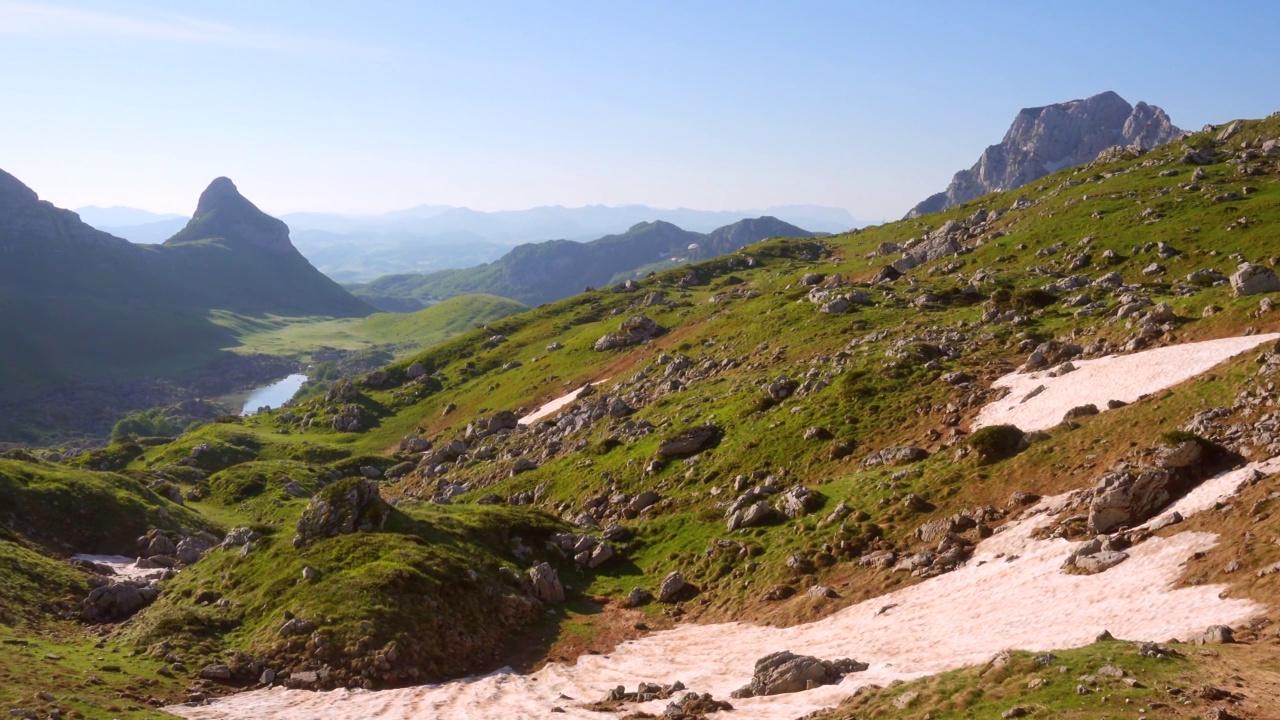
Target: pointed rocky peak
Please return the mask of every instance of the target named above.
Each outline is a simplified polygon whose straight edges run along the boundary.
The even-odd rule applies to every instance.
[[[1173,140],[1181,133],[1160,108],[1141,102],[1134,106],[1112,90],[1089,97],[1040,107],[1025,108],[1019,112],[1000,143],[988,147],[972,168],[956,173],[947,189],[924,200],[909,212],[907,218],[947,209],[994,191],[1008,190],[1022,186],[1065,168],[1090,162],[1103,150],[1118,145],[1136,145],[1148,150]]]
[[[226,177],[218,177],[213,180],[201,195],[193,218],[227,209],[255,212],[261,212],[249,201],[241,195],[232,180]]]
[[[284,222],[263,212],[241,194],[233,182],[224,176],[214,179],[200,196],[195,213],[184,229],[167,241],[166,246],[209,239],[220,239],[230,244],[282,252],[296,252],[290,241],[288,227]]]

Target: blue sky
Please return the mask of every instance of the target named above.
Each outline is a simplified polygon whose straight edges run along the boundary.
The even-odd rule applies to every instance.
[[[865,219],[896,218],[999,140],[1018,109],[1112,91],[1161,106],[1185,129],[1280,110],[1280,43],[1274,42],[1280,3],[1104,2],[1041,3],[843,2],[611,2],[356,2],[211,0],[203,3],[0,0],[0,166],[61,207],[122,205],[188,214],[209,179],[225,174],[266,211],[378,212],[421,204],[463,205],[487,211],[540,205],[627,204],[733,209],[804,203],[843,207]]]

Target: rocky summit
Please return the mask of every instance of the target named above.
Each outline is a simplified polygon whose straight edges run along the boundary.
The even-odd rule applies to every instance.
[[[200,197],[195,212],[185,228],[165,242],[169,246],[212,238],[223,239],[245,247],[277,253],[297,253],[289,239],[289,228],[284,222],[263,212],[241,194],[230,178],[218,177],[212,181]]]
[[[1064,168],[1090,162],[1102,151],[1115,146],[1133,146],[1147,151],[1178,138],[1182,133],[1161,108],[1142,102],[1132,105],[1114,92],[1108,91],[1089,98],[1020,110],[1000,144],[989,146],[971,168],[957,172],[946,189],[920,202],[906,216],[910,218],[944,210],[989,193],[1014,189]]]

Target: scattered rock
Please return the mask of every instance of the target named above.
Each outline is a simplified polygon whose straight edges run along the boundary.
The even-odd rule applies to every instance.
[[[659,456],[665,458],[680,458],[692,456],[716,445],[722,437],[722,432],[719,427],[712,425],[704,425],[681,433],[661,441],[657,451]]]
[[[594,345],[595,351],[605,351],[629,347],[647,342],[666,333],[668,331],[644,315],[635,315],[623,322],[618,331],[604,335]]]
[[[873,453],[862,461],[863,467],[892,466],[912,463],[922,461],[928,457],[929,453],[920,447],[897,446],[890,446]]]
[[[563,603],[565,599],[565,591],[556,571],[549,563],[542,562],[529,569],[528,574],[531,588],[530,593],[536,598],[546,603],[553,604]]]
[[[689,587],[682,573],[678,571],[672,571],[660,583],[658,595],[658,601],[665,603],[672,603],[679,599]]]
[[[378,484],[372,480],[357,478],[349,478],[329,486],[312,498],[298,520],[294,542],[295,547],[300,547],[316,540],[357,532],[370,532],[382,529],[390,509],[379,493]]]
[[[1215,625],[1209,627],[1206,631],[1195,640],[1196,644],[1227,644],[1234,643],[1234,634],[1230,627],[1223,625]]]
[[[788,651],[781,651],[766,656],[756,661],[752,680],[749,684],[731,693],[732,698],[742,698],[800,692],[820,686],[837,683],[847,674],[867,670],[867,664],[848,659],[824,661],[815,657],[797,655]]]

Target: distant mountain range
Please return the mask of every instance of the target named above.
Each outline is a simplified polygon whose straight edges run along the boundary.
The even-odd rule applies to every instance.
[[[972,168],[956,173],[947,189],[922,201],[907,214],[908,218],[945,210],[991,192],[1014,189],[1064,168],[1092,161],[1102,150],[1119,145],[1151,149],[1175,139],[1182,134],[1161,108],[1141,102],[1131,105],[1115,92],[1108,91],[1088,98],[1021,110],[1000,143],[989,146]]]
[[[339,282],[365,282],[388,274],[421,273],[474,266],[495,260],[513,245],[555,239],[586,241],[612,234],[622,233],[640,222],[664,221],[695,232],[708,232],[748,217],[769,216],[818,232],[843,232],[866,224],[842,209],[803,205],[784,206],[742,211],[706,211],[683,208],[660,209],[639,205],[617,207],[591,206],[574,208],[547,206],[515,211],[484,212],[449,206],[426,205],[367,217],[320,213],[297,213],[280,216],[291,227],[293,244],[320,270]],[[113,234],[138,243],[159,243],[182,228],[185,219],[126,208],[83,208],[85,221]]]
[[[214,180],[202,194],[192,219],[161,245],[139,245],[91,227],[73,213],[45,202],[13,176],[0,170],[0,365],[7,370],[0,397],[39,392],[41,387],[98,378],[114,379],[167,374],[207,361],[229,344],[229,331],[209,320],[209,311],[216,309],[247,315],[324,316],[351,317],[368,315],[374,310],[315,269],[291,244],[287,225],[255,208],[226,177]],[[118,208],[105,212],[120,217]]]
[[[403,274],[383,277],[364,285],[349,286],[353,293],[383,310],[403,312],[416,310],[449,297],[486,292],[534,306],[573,295],[590,286],[601,286],[645,271],[718,256],[771,237],[811,237],[815,234],[770,216],[741,220],[706,233],[688,231],[665,221],[637,223],[624,233],[602,237],[587,243],[564,240],[519,245],[492,263],[464,269],[445,270],[429,274]]]

